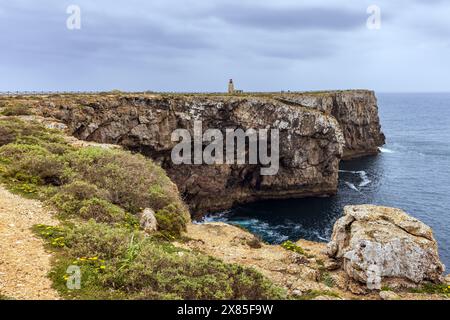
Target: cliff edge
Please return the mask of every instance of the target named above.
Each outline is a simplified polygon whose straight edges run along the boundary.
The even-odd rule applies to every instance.
[[[86,95],[58,95],[35,97],[25,97],[14,99],[14,103],[27,104],[35,114],[56,119],[67,126],[69,133],[80,139],[102,143],[117,144],[131,150],[141,152],[161,164],[178,187],[194,215],[227,209],[236,204],[263,199],[276,199],[312,196],[328,196],[337,193],[339,163],[341,159],[377,153],[378,147],[384,144],[384,136],[381,131],[375,95],[372,91],[356,90],[312,93],[262,93],[231,95],[207,94],[108,94]],[[203,130],[218,129],[223,132],[227,129],[256,129],[278,129],[280,136],[278,174],[271,176],[260,175],[261,164],[175,165],[171,159],[171,151],[177,143],[170,140],[175,129],[186,129],[194,136],[195,121],[202,121]]]

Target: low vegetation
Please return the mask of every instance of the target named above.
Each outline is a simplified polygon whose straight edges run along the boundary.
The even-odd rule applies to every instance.
[[[24,104],[20,103],[10,103],[12,104],[1,103],[0,106],[1,110],[0,114],[6,116],[15,116],[28,115],[32,114],[29,107]]]
[[[49,245],[60,250],[63,257],[51,276],[59,291],[68,297],[88,299],[97,298],[160,299],[264,299],[282,297],[281,291],[277,289],[260,274],[253,270],[236,265],[224,263],[205,255],[176,248],[170,242],[163,242],[144,236],[142,232],[126,228],[120,228],[91,220],[81,225],[56,228],[49,226],[37,226],[36,231],[48,240]],[[68,276],[65,271],[71,265],[81,266],[83,287],[79,290],[69,291],[66,286]]]
[[[172,237],[178,237],[189,220],[188,211],[180,198],[176,187],[161,168],[143,156],[116,149],[109,149],[98,147],[75,148],[65,142],[64,138],[59,133],[47,129],[38,124],[14,119],[2,119],[0,123],[0,171],[3,180],[12,190],[30,196],[46,200],[55,207],[64,218],[72,218],[93,219],[98,222],[119,223],[130,221],[130,216],[134,216],[145,208],[150,208],[154,210],[162,232]]]
[[[35,232],[46,240],[49,246],[55,253],[54,267],[50,275],[56,288],[64,297],[74,299],[261,299],[284,298],[284,293],[255,270],[232,264],[227,264],[203,254],[176,248],[170,241],[180,237],[189,221],[189,214],[179,195],[176,187],[161,168],[143,156],[121,150],[96,147],[76,148],[68,144],[59,132],[50,130],[37,123],[25,122],[12,117],[0,119],[0,180],[11,190],[26,196],[40,199],[55,209],[61,221],[60,226],[36,225]],[[141,229],[136,215],[145,208],[152,208],[158,223],[158,233],[146,235]],[[69,290],[66,283],[71,280],[70,265],[81,269],[81,290]]]
[[[281,247],[289,251],[295,252],[308,258],[312,258],[313,256],[309,254],[301,247],[292,242],[293,241],[288,240],[281,244]]]
[[[332,288],[336,285],[336,281],[335,280],[331,275],[329,272],[322,272],[321,270],[320,275],[320,281],[326,285],[327,286],[331,288]]]
[[[419,288],[413,289],[411,291],[412,293],[431,294],[438,294],[443,295],[449,298],[450,298],[450,285],[446,284],[440,284],[428,283]]]
[[[340,299],[340,296],[336,292],[327,290],[323,291],[317,290],[309,290],[305,292],[305,293],[298,297],[298,300],[312,300],[320,296],[329,297]]]

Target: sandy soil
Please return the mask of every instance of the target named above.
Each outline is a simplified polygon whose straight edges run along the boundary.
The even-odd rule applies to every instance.
[[[42,224],[55,225],[58,223],[52,217],[50,212],[44,209],[42,205],[39,201],[25,199],[21,197],[10,193],[4,187],[0,185],[0,294],[13,299],[46,299],[59,299],[58,294],[51,286],[51,282],[47,275],[50,269],[50,261],[51,255],[45,250],[43,241],[35,236],[30,228],[36,224]]]

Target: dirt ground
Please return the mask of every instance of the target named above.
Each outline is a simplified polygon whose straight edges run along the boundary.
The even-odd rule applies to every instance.
[[[31,230],[31,227],[36,224],[41,224],[56,225],[57,223],[39,201],[26,199],[8,192],[4,187],[0,185],[0,294],[12,299],[38,300],[59,299],[58,294],[51,286],[51,282],[47,275],[50,269],[50,263],[51,255],[45,250],[43,241],[35,236]]]

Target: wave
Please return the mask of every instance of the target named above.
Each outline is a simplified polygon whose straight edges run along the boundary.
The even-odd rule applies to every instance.
[[[345,181],[343,182],[351,189],[360,193],[362,192],[352,183]]]
[[[223,212],[209,215],[205,216],[200,220],[194,221],[195,224],[200,224],[216,222],[222,222],[237,225],[246,229],[253,233],[258,235],[272,243],[281,243],[289,239],[289,237],[278,230],[286,227],[283,226],[271,225],[268,223],[254,218],[234,220],[229,218],[229,214],[233,211],[229,210]]]
[[[201,224],[213,222],[226,222],[229,220],[227,216],[232,212],[231,210],[227,210],[219,213],[211,214],[206,215],[199,220],[196,220],[192,222],[195,224]]]
[[[363,187],[368,185],[372,182],[368,177],[366,172],[364,171],[358,171],[358,173],[360,176],[362,180],[362,181],[359,185],[359,187]]]
[[[378,148],[381,153],[386,153],[390,154],[395,153],[395,151],[385,148],[381,147]]]
[[[269,223],[253,218],[254,219],[239,220],[229,221],[229,223],[236,224],[247,229],[251,232],[256,234],[260,236],[264,239],[266,239],[273,243],[282,243],[290,238],[278,229],[284,229],[285,227],[281,225],[270,225]]]
[[[360,171],[353,171],[339,170],[339,172],[343,173],[347,173],[356,174],[360,176],[361,182],[357,185],[360,187],[364,187],[368,185],[372,182],[368,177],[367,172],[362,170]],[[357,191],[359,191],[354,184],[347,182],[345,182],[349,187]]]
[[[201,224],[211,222],[224,222],[229,224],[236,225],[246,229],[250,232],[257,235],[269,243],[274,244],[280,244],[290,239],[293,240],[300,238],[315,241],[327,242],[330,240],[329,235],[331,235],[331,228],[333,224],[329,224],[324,230],[320,227],[316,226],[305,227],[300,223],[286,219],[282,224],[272,224],[252,217],[244,218],[235,218],[231,215],[228,215],[233,211],[229,210],[221,213],[209,215],[194,223]]]

